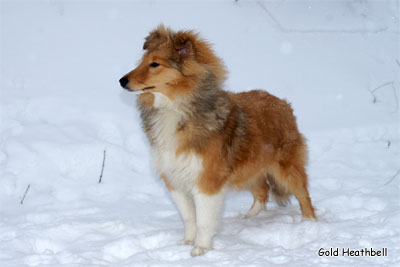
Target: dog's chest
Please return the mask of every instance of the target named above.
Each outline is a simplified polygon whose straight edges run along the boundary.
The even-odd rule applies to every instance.
[[[163,109],[158,112],[152,119],[152,138],[153,142],[152,147],[152,159],[159,175],[164,175],[170,185],[175,188],[186,191],[191,191],[196,183],[199,176],[203,168],[202,158],[196,155],[192,152],[176,154],[179,144],[179,138],[177,132],[179,122],[182,120],[182,115],[173,110]]]

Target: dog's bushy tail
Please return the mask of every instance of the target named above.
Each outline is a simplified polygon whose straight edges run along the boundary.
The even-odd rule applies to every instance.
[[[283,185],[280,185],[272,175],[268,175],[267,178],[268,183],[269,183],[272,194],[272,196],[275,201],[280,206],[285,206],[290,203],[290,197],[291,195]]]

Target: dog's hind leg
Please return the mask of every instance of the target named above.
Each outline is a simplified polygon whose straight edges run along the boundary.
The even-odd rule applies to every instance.
[[[251,192],[253,196],[254,200],[252,205],[250,209],[247,213],[243,218],[249,218],[254,216],[260,213],[261,211],[266,209],[266,202],[268,201],[269,195],[269,186],[266,181],[266,179],[263,175],[263,178],[259,180],[257,184],[256,184],[251,188]]]
[[[297,184],[293,183],[289,183],[289,190],[298,199],[301,209],[303,217],[309,219],[316,219],[313,206],[312,207],[311,201],[307,187],[307,176],[304,167],[297,167],[299,168],[294,167],[292,170],[291,175],[296,178],[297,178],[298,183]]]

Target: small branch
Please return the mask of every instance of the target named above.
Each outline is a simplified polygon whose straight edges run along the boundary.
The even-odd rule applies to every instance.
[[[99,179],[99,183],[101,183],[104,169],[106,154],[106,150],[104,150],[103,156],[103,160],[101,172]]]
[[[400,173],[400,168],[395,174],[395,175],[391,177],[391,179],[387,182],[384,184],[387,185],[393,181]]]
[[[29,189],[30,189],[30,183],[27,187],[27,188],[20,203],[22,205],[27,194]]]
[[[372,90],[369,91],[372,93],[373,93],[379,89],[385,86],[392,84],[394,82],[387,82],[377,87]]]
[[[395,99],[396,105],[396,107],[394,111],[393,111],[394,113],[398,111],[399,107],[398,97],[396,92],[396,88],[393,81],[389,82],[387,82],[381,85],[380,85],[372,90],[369,90],[373,97],[373,103],[375,103],[377,102],[377,98],[374,94],[375,92],[381,88],[386,86],[391,85],[392,91]]]
[[[400,61],[397,59],[396,61],[399,67],[400,67]]]
[[[396,101],[396,110],[393,112],[397,112],[399,107],[399,103],[396,91],[396,89],[393,81],[392,83],[392,87],[393,91]]]

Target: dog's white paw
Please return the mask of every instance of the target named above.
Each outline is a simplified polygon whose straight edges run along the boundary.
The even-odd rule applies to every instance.
[[[207,251],[207,249],[202,247],[196,246],[194,246],[191,252],[191,255],[192,257],[204,255]]]
[[[177,240],[177,245],[192,245],[194,244],[194,240],[179,240],[178,242]]]
[[[317,222],[317,218],[315,217],[302,217],[302,221],[306,221]]]
[[[247,214],[249,213],[245,214],[238,214],[237,217],[239,219],[248,219],[254,216],[255,215]]]
[[[236,218],[239,219],[246,219],[246,214],[238,213],[240,214],[236,215]]]

